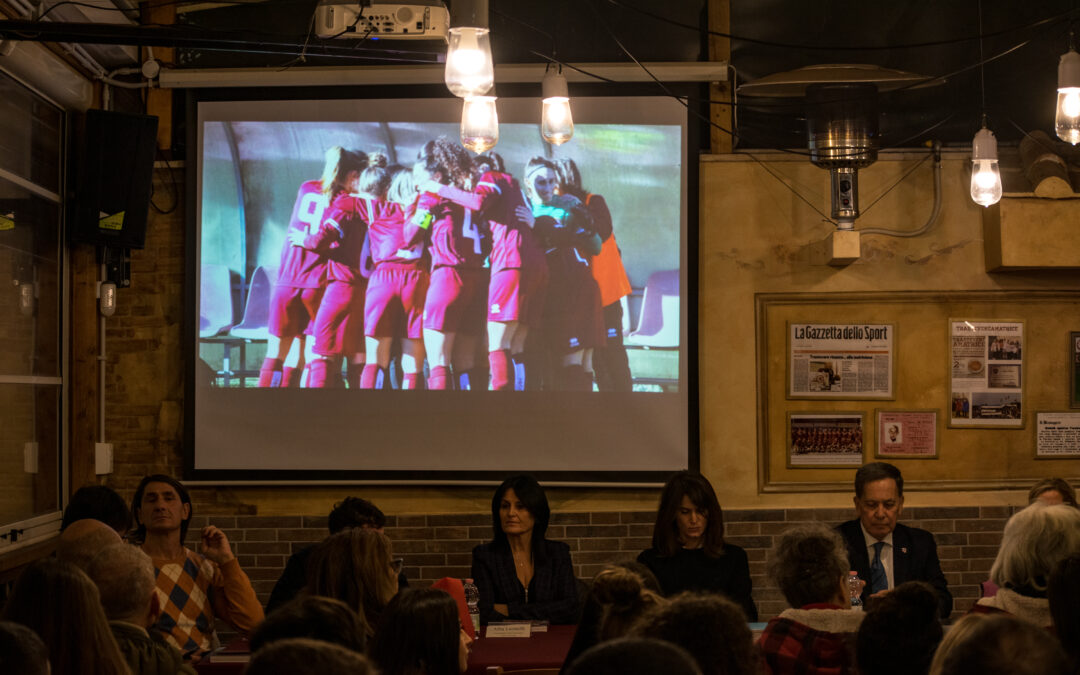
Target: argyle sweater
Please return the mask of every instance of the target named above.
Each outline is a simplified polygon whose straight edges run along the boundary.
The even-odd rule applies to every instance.
[[[161,603],[162,613],[156,626],[165,636],[167,641],[185,654],[206,652],[218,645],[214,625],[215,617],[225,620],[239,632],[246,635],[263,620],[264,614],[249,580],[235,558],[220,566],[194,551],[184,548],[184,554],[174,559],[152,558],[156,575],[156,592]]]

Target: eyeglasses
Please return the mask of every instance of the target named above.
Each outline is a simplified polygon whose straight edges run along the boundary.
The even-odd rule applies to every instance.
[[[390,567],[394,574],[396,575],[401,573],[403,568],[404,562],[404,558],[396,558],[391,560]]]

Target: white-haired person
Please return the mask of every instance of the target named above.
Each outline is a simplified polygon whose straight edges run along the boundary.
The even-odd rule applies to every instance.
[[[1006,524],[998,553],[991,569],[991,581],[1000,588],[993,597],[982,598],[971,608],[973,613],[1007,613],[1039,626],[1048,628],[1053,625],[1047,595],[1048,580],[1052,571],[1064,559],[1080,554],[1080,510],[1064,505],[1047,505],[1037,502],[1014,514]]]

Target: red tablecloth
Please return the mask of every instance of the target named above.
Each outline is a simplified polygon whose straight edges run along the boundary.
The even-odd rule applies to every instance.
[[[484,673],[489,666],[500,666],[505,670],[511,670],[561,667],[574,636],[576,626],[568,625],[551,625],[546,632],[535,632],[528,638],[490,638],[484,637],[474,642],[466,675],[479,675]]]

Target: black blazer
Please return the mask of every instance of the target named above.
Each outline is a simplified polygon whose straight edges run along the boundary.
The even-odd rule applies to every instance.
[[[528,593],[517,578],[513,557],[508,547],[497,547],[490,543],[479,545],[473,549],[472,576],[479,592],[478,606],[482,624],[494,621],[531,619],[546,620],[553,624],[571,624],[576,622],[578,611],[578,590],[568,545],[562,542],[544,539],[542,556],[534,552],[534,574],[529,584]],[[494,611],[494,604],[508,604],[508,616]]]
[[[938,596],[939,614],[942,619],[946,619],[952,611],[953,599],[941,568],[933,535],[928,531],[903,525],[898,523],[893,532],[893,568],[894,584],[898,585],[910,581],[923,581],[933,586]],[[867,584],[863,592],[862,599],[865,604],[869,598],[870,562],[867,547],[859,519],[842,523],[836,528],[844,539],[851,567]]]

